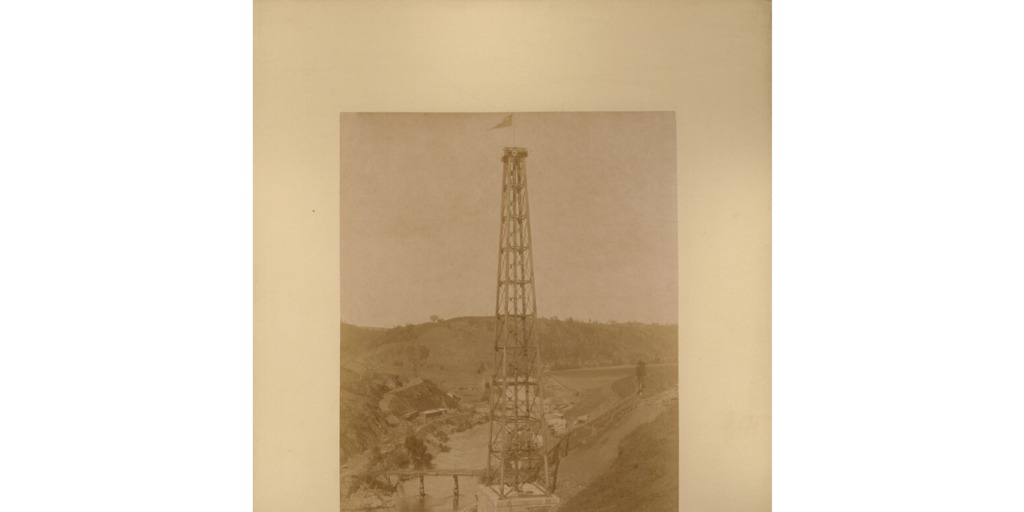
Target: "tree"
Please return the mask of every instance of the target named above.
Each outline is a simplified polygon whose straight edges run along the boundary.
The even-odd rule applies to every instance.
[[[431,315],[430,318],[431,321],[435,323],[442,321],[442,320],[439,316],[435,315]]]
[[[637,361],[636,368],[636,374],[638,386],[637,390],[637,394],[642,394],[644,388],[646,373],[646,363],[641,359]]]
[[[407,452],[413,465],[414,469],[428,469],[432,467],[432,463],[433,455],[429,453],[426,444],[414,434],[411,434],[406,437],[404,445]]]

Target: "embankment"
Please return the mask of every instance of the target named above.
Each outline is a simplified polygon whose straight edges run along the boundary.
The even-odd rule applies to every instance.
[[[640,426],[619,443],[617,456],[608,469],[578,492],[574,493],[559,510],[559,512],[613,512],[629,510],[639,510],[655,512],[677,510],[678,496],[678,404],[674,403],[659,414],[655,420]]]

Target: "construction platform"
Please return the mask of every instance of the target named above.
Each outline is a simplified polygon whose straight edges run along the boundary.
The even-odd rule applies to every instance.
[[[561,500],[556,496],[549,494],[545,495],[544,491],[533,484],[525,484],[523,491],[503,498],[499,497],[495,489],[486,485],[478,485],[477,500],[477,512],[549,512],[555,510],[559,505]]]

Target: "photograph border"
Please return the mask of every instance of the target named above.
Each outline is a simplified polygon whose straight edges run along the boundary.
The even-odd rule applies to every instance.
[[[338,294],[337,114],[346,111],[586,111],[672,110],[677,116],[680,306],[681,508],[705,510],[763,510],[771,508],[771,3],[745,2],[653,3],[640,10],[627,2],[495,3],[468,5],[461,2],[411,4],[288,2],[257,2],[254,6],[254,497],[255,510],[337,510],[339,497],[337,384]]]

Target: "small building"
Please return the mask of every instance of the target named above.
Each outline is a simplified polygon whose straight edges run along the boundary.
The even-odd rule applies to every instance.
[[[422,416],[427,419],[431,419],[439,417],[443,415],[447,411],[443,408],[436,408],[433,409],[422,411]]]
[[[562,414],[551,414],[547,416],[547,423],[549,428],[553,431],[564,431],[567,426],[567,421]]]

